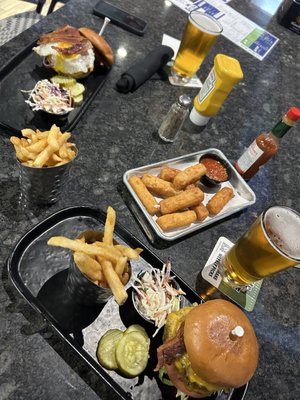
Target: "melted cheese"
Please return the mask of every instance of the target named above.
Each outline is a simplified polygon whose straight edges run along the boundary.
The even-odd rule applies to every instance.
[[[187,353],[186,353],[180,357],[175,361],[175,365],[178,370],[184,375],[185,375],[187,379],[190,383],[195,384],[201,388],[202,387],[206,389],[210,392],[214,392],[220,390],[221,388],[214,385],[208,383],[197,375],[193,370],[190,363]]]

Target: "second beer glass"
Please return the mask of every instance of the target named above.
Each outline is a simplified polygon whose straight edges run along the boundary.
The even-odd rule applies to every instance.
[[[250,228],[234,245],[224,256],[219,265],[219,270],[224,281],[234,287],[239,287],[246,286],[254,282],[274,274],[280,271],[296,265],[300,262],[300,215],[295,211],[287,207],[279,206],[272,206],[267,209],[261,214]]]
[[[185,83],[189,81],[192,76],[196,73],[213,45],[223,30],[222,25],[217,20],[210,16],[198,11],[192,11],[188,17],[188,21],[186,25],[175,61],[172,67],[171,72],[175,81]]]

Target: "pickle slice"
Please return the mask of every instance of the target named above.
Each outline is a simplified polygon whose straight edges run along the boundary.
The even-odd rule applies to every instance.
[[[66,76],[60,75],[56,75],[50,78],[51,82],[67,88],[76,84],[76,80],[74,78]]]
[[[142,333],[146,338],[147,340],[148,336],[145,330],[142,326],[137,324],[132,324],[134,325],[130,325],[125,331],[124,334],[126,334],[130,333],[134,331],[137,332],[135,331]]]
[[[84,93],[85,89],[84,85],[80,83],[77,82],[76,84],[69,87],[70,92],[72,97],[76,97]]]
[[[74,106],[78,106],[82,104],[83,100],[83,94],[80,94],[80,95],[73,97],[72,96],[73,103],[74,101]]]
[[[137,376],[143,372],[147,365],[149,355],[150,339],[142,333],[138,331],[133,331],[123,335],[123,336],[119,341],[116,347],[115,355],[118,367],[121,373],[128,377],[133,377]]]
[[[115,350],[116,346],[124,334],[121,330],[117,329],[110,329],[102,336],[99,342],[96,355],[99,362],[103,367],[112,370],[118,369],[118,366],[115,355]]]

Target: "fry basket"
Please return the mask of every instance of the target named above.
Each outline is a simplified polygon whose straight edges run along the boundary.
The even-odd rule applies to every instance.
[[[76,156],[67,163],[59,166],[37,168],[25,165],[18,161],[20,189],[20,202],[23,206],[38,205],[48,205],[56,203],[60,198],[63,187],[68,180],[71,167],[77,156],[78,152],[76,148],[73,149],[76,151]]]

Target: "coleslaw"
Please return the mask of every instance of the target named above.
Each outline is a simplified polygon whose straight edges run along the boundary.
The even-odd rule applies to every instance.
[[[173,280],[175,278],[170,276],[171,268],[171,263],[169,258],[161,270],[156,268],[144,271],[136,279],[132,286],[136,292],[133,297],[137,309],[143,317],[154,322],[154,323],[157,328],[152,337],[154,337],[158,332],[166,323],[167,316],[170,312],[179,310],[181,300],[180,296],[185,294]]]
[[[35,86],[32,90],[28,91],[20,90],[24,93],[29,93],[29,97],[25,102],[31,107],[33,111],[37,111],[42,110],[52,114],[61,115],[65,114],[73,110],[71,106],[72,100],[69,90],[60,88],[58,84],[52,83],[46,79],[44,79],[37,82]]]

